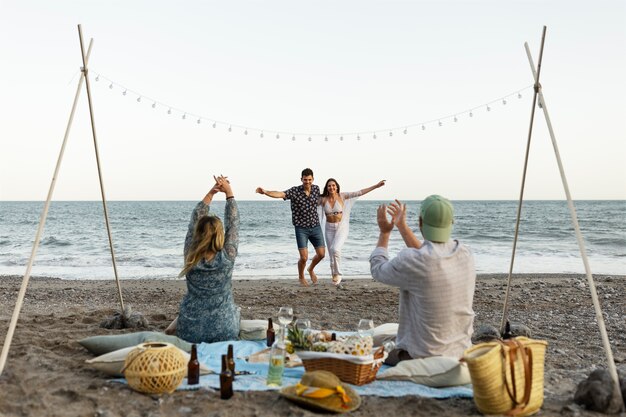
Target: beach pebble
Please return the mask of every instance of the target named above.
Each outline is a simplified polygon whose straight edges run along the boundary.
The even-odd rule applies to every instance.
[[[575,417],[577,417],[581,415],[581,409],[578,405],[574,403],[572,403],[565,405],[561,410],[561,414],[568,416]]]
[[[138,328],[148,328],[149,326],[147,319],[139,312],[132,311],[131,306],[126,304],[123,315],[120,311],[116,311],[113,316],[107,317],[100,323],[100,327],[111,329]]]
[[[530,338],[532,337],[532,332],[529,327],[519,323],[511,323],[511,333],[513,337],[515,337],[522,336]]]
[[[490,325],[486,325],[482,324],[476,329],[472,335],[471,340],[473,344],[488,342],[500,339],[500,333],[498,329],[494,326]]]
[[[606,413],[612,413],[617,410],[611,410],[612,385],[612,380],[610,375],[606,369],[597,369],[591,373],[587,379],[581,382],[578,386],[574,396],[574,401],[578,404],[582,405],[591,410]],[[626,393],[626,379],[621,377],[620,381],[622,396]]]

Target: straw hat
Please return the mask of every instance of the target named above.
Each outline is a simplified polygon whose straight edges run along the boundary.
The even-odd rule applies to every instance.
[[[343,413],[355,410],[361,405],[361,399],[357,393],[351,388],[343,384],[333,373],[326,371],[319,370],[315,371],[305,372],[298,384],[281,389],[280,394],[290,400],[305,407],[314,409],[339,413]]]

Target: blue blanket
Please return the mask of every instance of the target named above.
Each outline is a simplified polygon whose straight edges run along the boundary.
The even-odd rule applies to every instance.
[[[238,375],[233,384],[233,389],[237,391],[258,391],[275,390],[279,388],[266,386],[266,379],[268,367],[267,363],[249,363],[243,358],[266,348],[264,341],[228,341],[230,342],[204,343],[198,345],[198,360],[219,374],[221,368],[221,355],[226,354],[228,345],[233,343],[236,367],[236,371],[250,371],[252,375]],[[457,397],[472,398],[472,392],[471,385],[445,388],[434,388],[406,381],[375,380],[371,383],[361,386],[349,385],[361,395],[373,395],[383,397],[396,397],[412,395],[439,399]],[[178,390],[190,390],[205,387],[219,389],[219,375],[214,374],[200,376],[200,385],[189,386],[185,378]],[[303,366],[293,368],[285,368],[283,379],[283,386],[294,385],[300,380],[304,372]],[[384,364],[381,371],[388,367]]]

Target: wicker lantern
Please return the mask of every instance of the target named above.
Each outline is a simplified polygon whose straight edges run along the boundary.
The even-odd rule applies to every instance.
[[[171,393],[180,385],[186,373],[187,365],[185,358],[179,350],[173,344],[158,342],[149,342],[140,344],[128,354],[123,371],[130,387],[140,392],[152,394]]]

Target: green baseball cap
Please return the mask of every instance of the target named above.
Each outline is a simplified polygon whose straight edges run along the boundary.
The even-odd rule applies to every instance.
[[[450,238],[452,229],[454,213],[453,207],[449,200],[439,195],[431,195],[422,201],[420,209],[420,216],[422,220],[422,226],[421,230],[425,239],[435,242],[447,242]]]

